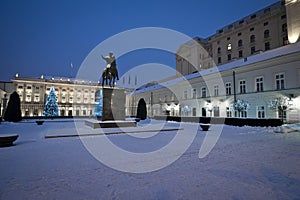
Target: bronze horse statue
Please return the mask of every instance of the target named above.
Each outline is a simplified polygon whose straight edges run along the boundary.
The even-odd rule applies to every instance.
[[[114,87],[115,85],[116,78],[118,80],[119,80],[118,71],[116,65],[116,61],[114,60],[110,65],[110,67],[106,67],[103,72],[102,75],[102,87],[104,86],[104,82],[106,86],[107,85],[109,84],[110,87]]]

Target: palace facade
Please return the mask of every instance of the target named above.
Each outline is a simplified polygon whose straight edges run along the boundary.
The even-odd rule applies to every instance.
[[[148,116],[162,115],[187,116],[237,117],[264,118],[282,118],[290,122],[300,121],[300,43],[295,43],[248,57],[248,60],[242,59],[238,60],[216,67],[203,70],[199,73],[195,73],[164,82],[137,90],[131,94],[128,105],[131,109],[130,115],[135,115],[136,110],[139,100],[144,99],[146,103]],[[243,112],[238,112],[233,106],[239,101],[245,102],[248,107]],[[283,108],[281,111],[278,106]]]
[[[299,10],[300,8],[300,2],[293,0],[286,1],[282,0],[225,26],[217,30],[215,34],[206,38],[195,37],[195,39],[184,44],[178,49],[176,57],[176,69],[179,76],[183,76],[201,71],[211,67],[222,65],[242,58],[246,58],[252,55],[278,48],[286,45],[290,43],[294,43],[299,40],[300,26],[299,22],[300,18]]]
[[[47,97],[50,91],[50,87],[54,87],[58,105],[59,107],[59,116],[90,116],[94,115],[95,96],[95,92],[103,87],[96,84],[89,82],[75,80],[71,80],[67,78],[45,78],[43,75],[39,78],[30,78],[20,77],[17,73],[15,78],[13,78],[11,82],[7,82],[5,90],[9,98],[9,94],[16,90],[20,97],[21,104],[21,108],[22,116],[42,116],[45,103]]]

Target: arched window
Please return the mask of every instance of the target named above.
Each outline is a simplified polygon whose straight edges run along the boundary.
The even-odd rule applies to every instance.
[[[269,30],[265,30],[264,33],[264,38],[269,38],[270,37],[270,33]]]
[[[250,37],[250,41],[251,43],[255,42],[255,35],[251,35]]]
[[[242,47],[243,46],[243,42],[244,41],[240,40],[238,42],[238,47]]]

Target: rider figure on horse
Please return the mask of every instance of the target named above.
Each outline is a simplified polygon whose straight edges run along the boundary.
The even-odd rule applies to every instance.
[[[110,52],[108,56],[105,56],[101,55],[102,59],[104,59],[105,60],[107,64],[104,70],[103,69],[102,78],[102,86],[104,85],[104,81],[105,81],[107,85],[107,82],[109,79],[109,84],[112,88],[112,81],[114,86],[115,79],[119,80],[117,67],[116,66],[116,59],[112,52]]]

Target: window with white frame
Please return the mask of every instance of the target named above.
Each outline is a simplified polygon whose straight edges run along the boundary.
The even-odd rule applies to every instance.
[[[241,111],[240,113],[240,117],[246,118],[247,116],[247,111]]]
[[[202,98],[206,98],[207,96],[206,87],[202,87],[201,90],[201,94]]]
[[[232,113],[230,109],[230,107],[226,107],[226,116],[228,117],[232,117]]]
[[[26,98],[25,101],[27,102],[31,102],[31,94],[26,94]]]
[[[257,77],[256,80],[256,92],[262,92],[264,90],[263,81],[263,77]]]
[[[225,85],[226,93],[226,95],[231,95],[231,82],[227,82]]]
[[[275,75],[276,88],[277,90],[281,90],[285,88],[284,83],[285,85],[285,77],[283,73],[280,73]]]
[[[34,102],[39,102],[40,100],[40,95],[39,94],[35,94],[34,98]]]
[[[195,99],[196,99],[197,93],[196,88],[193,88],[192,91],[192,98]]]
[[[220,86],[216,85],[214,87],[214,96],[219,96],[219,87]]]
[[[66,97],[64,95],[61,99],[62,104],[63,103],[66,103]]]
[[[265,118],[265,107],[263,106],[258,106],[257,109],[257,117],[260,118]]]
[[[187,91],[185,89],[183,96],[184,99],[187,99]]]
[[[242,94],[246,93],[246,81],[244,80],[240,80],[239,82],[240,90],[241,95]]]

